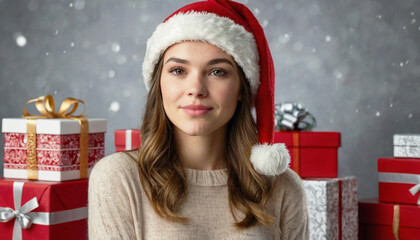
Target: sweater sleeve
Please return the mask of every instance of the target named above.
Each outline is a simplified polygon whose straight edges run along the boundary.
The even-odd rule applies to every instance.
[[[281,238],[283,240],[293,240],[297,239],[301,240],[305,240],[309,239],[309,233],[308,216],[306,198],[306,194],[303,185],[303,183],[299,176],[293,171],[288,169],[283,175],[282,181],[285,181],[286,188],[283,196],[282,215],[281,222],[280,220]]]
[[[88,231],[89,239],[93,240],[98,239],[104,240],[109,239],[135,239],[140,237],[135,235],[140,234],[138,227],[134,225],[137,209],[136,204],[138,204],[136,191],[139,181],[137,173],[137,166],[132,159],[129,159],[128,155],[124,153],[117,153],[106,157],[97,163],[91,173],[89,180],[89,190],[88,195],[89,199],[88,208]]]

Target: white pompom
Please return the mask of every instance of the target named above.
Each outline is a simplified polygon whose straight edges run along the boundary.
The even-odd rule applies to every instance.
[[[259,173],[263,175],[271,176],[275,176],[280,174],[284,172],[288,166],[290,162],[290,155],[286,147],[283,143],[279,143],[271,145],[265,143],[260,145],[255,145],[252,147],[250,159],[253,165],[255,170]]]

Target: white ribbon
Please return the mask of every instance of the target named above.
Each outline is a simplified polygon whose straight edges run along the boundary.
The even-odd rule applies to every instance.
[[[0,207],[0,222],[7,222],[15,218],[15,221],[13,231],[13,240],[22,240],[22,228],[26,229],[30,228],[32,224],[47,225],[52,225],[67,222],[81,220],[87,218],[87,207],[83,207],[74,209],[55,212],[50,213],[48,212],[31,212],[35,209],[39,207],[38,201],[36,197],[33,198],[27,202],[22,206],[21,205],[22,194],[24,182],[14,182],[13,185],[14,210],[9,207]]]
[[[129,129],[127,131],[126,129],[125,140],[125,150],[132,150],[132,131],[133,130]]]
[[[417,184],[408,190],[413,196],[417,194],[420,190],[420,174],[415,174],[397,173],[379,172],[379,182],[401,183],[415,184]],[[417,201],[417,205],[420,205],[420,195]]]

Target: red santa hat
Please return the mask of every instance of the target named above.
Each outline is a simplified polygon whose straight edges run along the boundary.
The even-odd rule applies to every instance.
[[[218,47],[234,58],[238,65],[242,68],[251,87],[251,91],[255,101],[257,127],[260,144],[253,146],[250,159],[256,171],[264,175],[274,176],[284,172],[290,161],[290,156],[284,144],[273,144],[274,120],[274,94],[275,72],[272,58],[264,32],[258,21],[251,11],[244,5],[236,2],[225,0],[208,0],[187,5],[173,13],[160,24],[147,42],[147,47],[143,65],[143,76],[146,88],[150,88],[153,71],[159,59],[169,47],[176,43],[184,41],[201,41],[209,43]]]

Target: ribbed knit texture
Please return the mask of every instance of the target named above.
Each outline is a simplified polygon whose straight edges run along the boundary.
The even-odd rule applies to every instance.
[[[252,239],[309,239],[306,199],[301,179],[293,171],[288,169],[276,179],[273,191],[266,205],[266,210],[275,217],[275,224],[269,228],[257,225],[243,230],[234,229],[234,221],[228,203],[227,170],[203,171],[185,168],[188,184],[188,195],[178,214],[189,218],[188,223],[176,223],[165,220],[156,214],[145,193],[140,182],[137,164],[135,160],[137,152],[128,153],[116,153],[106,157],[97,163],[90,176],[89,185],[89,216],[88,221],[89,239],[163,239],[179,240],[198,239],[202,240],[211,239],[239,239],[243,240]]]

